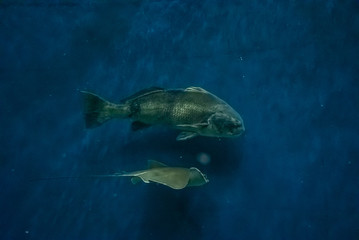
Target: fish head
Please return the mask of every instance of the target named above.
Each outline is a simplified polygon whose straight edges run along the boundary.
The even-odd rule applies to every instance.
[[[200,186],[205,184],[209,182],[209,181],[206,175],[201,172],[200,170],[194,167],[192,167],[188,170],[190,170],[189,179],[187,186]]]
[[[213,136],[222,137],[236,137],[241,135],[245,130],[245,129],[242,118],[241,119],[240,115],[233,110],[234,111],[226,112],[218,112],[214,113],[208,120],[208,123],[207,132]]]

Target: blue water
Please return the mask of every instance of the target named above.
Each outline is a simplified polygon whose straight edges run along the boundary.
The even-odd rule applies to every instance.
[[[359,239],[359,60],[359,2],[346,0],[290,1],[214,1],[159,1],[139,0],[117,1],[42,1],[1,0],[0,6],[0,230],[2,239]],[[173,88],[200,86],[222,98],[240,113],[246,126],[246,135],[232,139],[223,139],[200,137],[184,142],[175,141],[178,131],[157,127],[131,133],[130,120],[115,120],[93,130],[85,129],[82,113],[82,99],[79,90],[93,91],[114,102],[150,86]],[[131,185],[130,179],[67,179],[43,181],[30,181],[34,178],[57,176],[80,176],[144,169],[148,159],[155,159],[172,166],[197,167],[207,174],[210,182],[202,187],[174,190],[162,185],[150,184]],[[207,166],[197,162],[200,153],[210,155],[211,161]]]

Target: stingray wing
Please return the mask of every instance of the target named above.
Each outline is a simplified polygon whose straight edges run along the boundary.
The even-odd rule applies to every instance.
[[[189,181],[190,173],[189,169],[181,168],[162,167],[162,168],[149,169],[146,173],[141,176],[141,178],[149,181],[154,182],[165,185],[173,189],[182,189],[186,187]]]

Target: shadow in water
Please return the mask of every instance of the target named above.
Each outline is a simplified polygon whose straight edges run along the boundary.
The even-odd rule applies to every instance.
[[[172,166],[182,166],[186,167],[195,166],[220,176],[231,172],[238,168],[240,164],[242,156],[241,151],[241,143],[240,138],[232,139],[222,139],[206,137],[198,137],[185,141],[176,141],[177,131],[165,130],[156,128],[143,132],[134,132],[137,136],[134,137],[124,145],[121,145],[120,150],[125,163],[129,165],[133,164],[133,156],[144,160],[139,161],[145,161],[148,159],[155,159]],[[197,161],[198,157],[200,153],[204,153],[211,158],[209,165],[203,165]]]
[[[212,227],[219,224],[212,223],[218,219],[217,208],[213,201],[205,194],[203,189],[193,188],[177,191],[153,185],[148,188],[147,198],[144,202],[144,209],[141,226],[140,228],[139,239],[201,239],[201,237],[206,228],[206,222],[210,219]]]

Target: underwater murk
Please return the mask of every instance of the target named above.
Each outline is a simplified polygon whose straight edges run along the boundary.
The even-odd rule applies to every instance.
[[[359,235],[359,110],[358,56],[359,52],[359,2],[354,0],[284,1],[156,1],[134,0],[123,1],[97,0],[82,1],[70,0],[45,1],[0,0],[0,178],[0,239],[293,239],[358,239]]]

